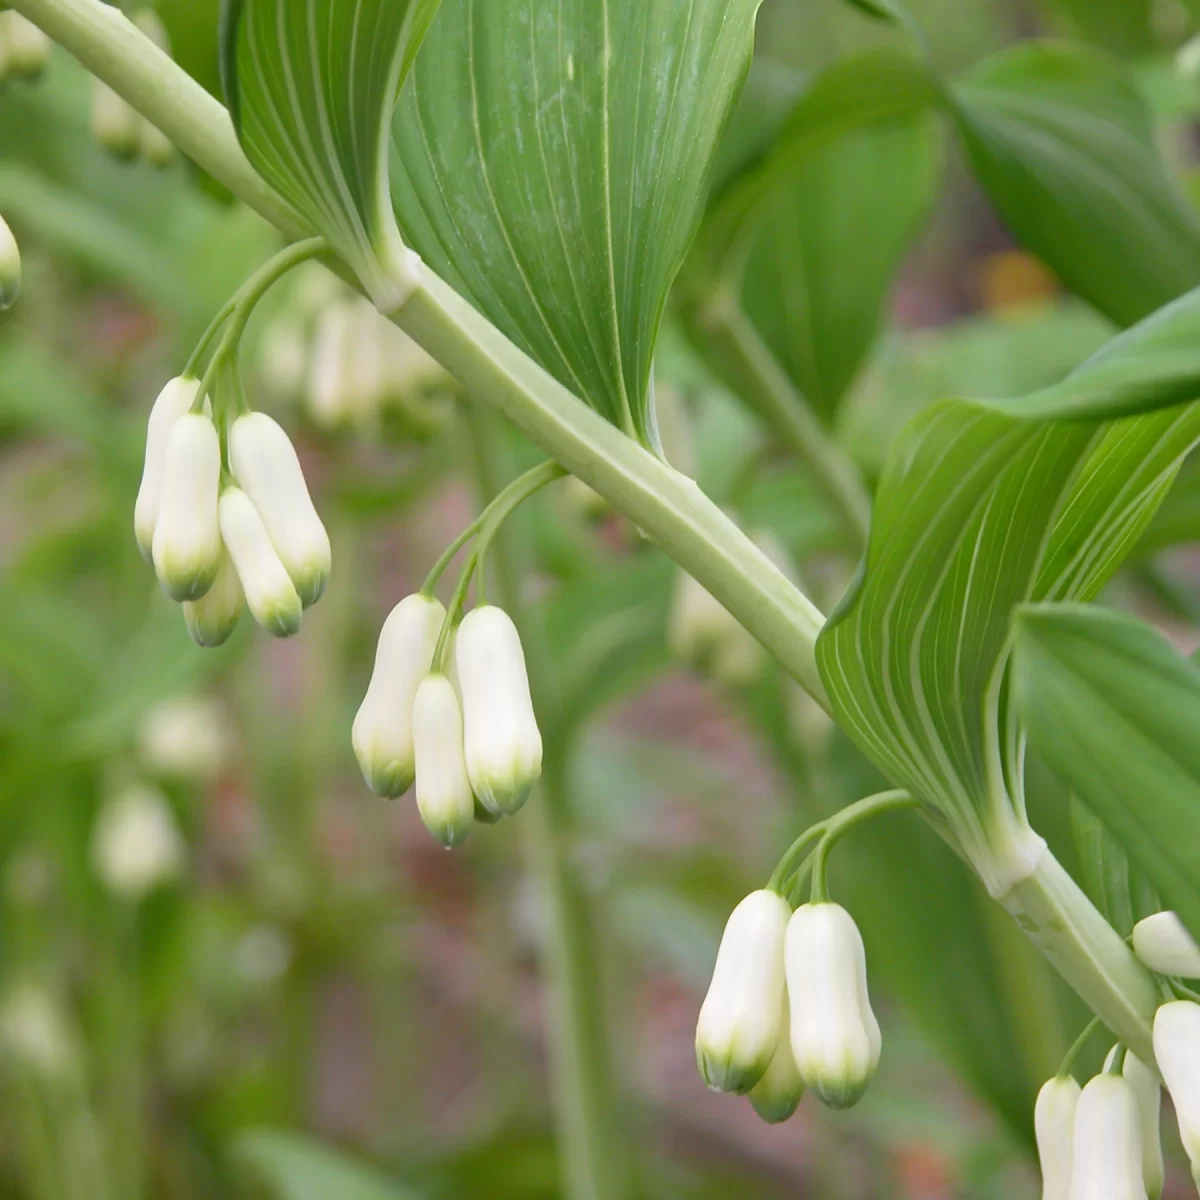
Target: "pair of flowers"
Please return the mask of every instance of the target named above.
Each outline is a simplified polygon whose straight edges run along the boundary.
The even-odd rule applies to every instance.
[[[402,600],[388,617],[381,632],[371,682],[353,725],[352,741],[367,785],[379,796],[399,797],[415,782],[418,807],[427,829],[445,846],[452,847],[464,841],[477,817],[490,822],[520,810],[541,772],[542,742],[534,713],[521,639],[511,619],[499,608],[485,604],[468,613],[451,637],[445,607],[433,596],[418,592]]]
[[[1161,1084],[1155,1070],[1127,1051],[1122,1065],[1115,1051],[1104,1071],[1082,1087],[1065,1071],[1041,1087],[1035,1109],[1035,1129],[1043,1176],[1043,1200],[1158,1200],[1165,1182],[1160,1134]],[[1183,1144],[1200,1185],[1200,1004],[1187,999],[1164,1003],[1156,1012],[1153,1028],[1155,1066],[1173,1099]],[[1200,977],[1200,950],[1174,913],[1164,912],[1145,919],[1134,928],[1133,945],[1137,956],[1156,973],[1173,977]]]
[[[33,80],[40,76],[48,61],[51,50],[51,41],[44,32],[18,13],[10,11],[0,11],[0,84],[11,78],[26,80]]]
[[[714,1090],[747,1095],[761,1117],[774,1124],[790,1118],[807,1086],[829,1107],[843,1109],[859,1102],[876,1071],[881,1053],[881,1033],[868,996],[865,951],[858,927],[846,909],[829,901],[806,904],[793,911],[787,899],[767,888],[748,895],[734,910],[725,928],[710,986],[699,1016],[696,1039],[697,1062],[704,1080]]]
[[[247,411],[230,424],[224,446],[216,426],[205,411],[195,411],[200,385],[194,377],[182,376],[169,382],[156,400],[149,419],[144,470],[135,509],[135,532],[144,556],[152,562],[166,594],[183,603],[185,619],[193,639],[202,646],[218,646],[232,634],[245,600],[257,622],[272,634],[286,638],[299,630],[303,611],[322,596],[331,570],[331,543],[312,502],[296,452],[283,429],[269,415]]]

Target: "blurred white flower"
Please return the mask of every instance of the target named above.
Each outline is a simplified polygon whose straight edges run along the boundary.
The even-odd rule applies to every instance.
[[[76,1049],[65,1017],[52,993],[42,986],[32,983],[22,983],[11,988],[0,1002],[0,1050],[29,1069],[48,1078],[59,1078],[70,1071],[76,1060]]]
[[[227,548],[222,544],[216,575],[211,586],[202,598],[183,602],[183,614],[189,634],[197,645],[206,648],[215,648],[224,644],[232,635],[239,621],[245,602],[245,594],[235,566]]]
[[[232,732],[224,709],[214,698],[202,695],[181,695],[159,702],[145,714],[138,731],[138,748],[141,761],[148,771],[158,776],[202,782],[217,776],[229,762],[232,746]]]
[[[97,78],[93,77],[91,83],[91,124],[93,136],[102,147],[120,159],[133,159],[139,152],[142,126],[144,119],[128,102]]]
[[[1146,917],[1134,927],[1132,941],[1135,954],[1151,970],[1164,975],[1185,978],[1200,978],[1200,949],[1175,912],[1165,911]]]
[[[290,967],[293,957],[293,945],[289,936],[276,926],[264,924],[251,928],[237,942],[234,952],[234,964],[237,974],[245,983],[258,987],[268,986],[278,981]]]
[[[14,303],[20,291],[22,272],[19,248],[15,238],[6,222],[0,216],[0,310],[6,309]]]
[[[1173,1102],[1182,1143],[1191,1163],[1194,1178],[1200,1181],[1200,1004],[1185,1000],[1164,1004],[1156,1012],[1153,1029],[1153,1041],[1156,1063]]]
[[[102,807],[93,830],[91,848],[92,864],[99,878],[116,894],[136,900],[155,888],[180,878],[185,864],[186,847],[164,796],[156,788],[136,783],[117,793]]]
[[[677,657],[695,667],[708,669],[718,681],[732,687],[749,685],[758,677],[764,662],[764,653],[759,643],[705,588],[686,572],[679,570],[676,575],[675,591],[668,620],[668,645]]]

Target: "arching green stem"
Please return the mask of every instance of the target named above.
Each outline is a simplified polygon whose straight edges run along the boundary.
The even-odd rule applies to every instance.
[[[867,820],[888,812],[919,807],[919,802],[906,791],[895,789],[873,795],[848,806],[825,823],[825,831],[814,855],[812,874],[812,893],[814,902],[824,902],[829,900],[826,877],[828,856],[833,847],[846,833]]]
[[[1064,1058],[1057,1073],[1058,1078],[1065,1078],[1071,1075],[1075,1062],[1086,1044],[1097,1030],[1103,1026],[1099,1018],[1093,1018],[1084,1029],[1070,1048]]]

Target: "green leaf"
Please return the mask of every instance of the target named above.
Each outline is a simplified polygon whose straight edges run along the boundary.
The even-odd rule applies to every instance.
[[[1199,358],[1182,350],[1200,330],[1200,295],[1193,294],[1113,342],[1058,386],[1019,400],[947,400],[914,417],[893,449],[880,481],[866,562],[861,577],[817,640],[818,663],[835,711],[851,734],[888,776],[920,796],[950,824],[950,831],[990,888],[1004,890],[1006,873],[1032,847],[1024,821],[1023,737],[1011,708],[1007,677],[1011,612],[1028,601],[1091,599],[1129,552],[1174,478],[1180,460],[1200,435],[1200,404],[1116,419],[1121,414],[1178,403],[1189,370],[1200,395]]]
[[[758,0],[566,0],[551,6],[532,0],[447,0],[401,98],[394,121],[393,194],[404,235],[430,265],[548,371],[609,420],[655,448],[651,369],[666,297],[698,224],[717,147],[750,61]]]
[[[1075,840],[1082,870],[1082,883],[1089,897],[1099,910],[1123,937],[1128,937],[1137,921],[1161,908],[1150,886],[1137,868],[1131,865],[1124,847],[1112,835],[1107,828],[1078,797],[1073,795],[1070,800],[1070,813]]]
[[[250,1174],[266,1186],[274,1200],[414,1200],[415,1193],[398,1185],[376,1170],[309,1138],[281,1131],[265,1130],[246,1131],[238,1136],[234,1149],[235,1158]]]
[[[352,267],[378,307],[387,312],[404,298],[409,270],[391,206],[388,180],[389,124],[401,86],[437,12],[439,0],[224,0],[221,40],[223,84],[235,127],[246,154],[266,179],[327,238],[334,250]]]
[[[1023,244],[1044,259],[1066,285],[1121,325],[1131,324],[1200,282],[1200,218],[1169,178],[1157,149],[1145,106],[1125,68],[1100,52],[1063,43],[1026,43],[985,60],[949,89],[949,101],[973,168],[997,210]]]
[[[1032,745],[1062,779],[1078,793],[1143,870],[1168,907],[1175,909],[1194,934],[1200,931],[1200,687],[1200,668],[1177,654],[1155,630],[1128,615],[1076,605],[1043,605],[1022,609],[1015,622],[1015,694]]]
[[[915,35],[920,36],[919,28],[908,9],[898,0],[847,0],[851,5],[870,16],[880,20],[888,21]]]
[[[779,188],[771,205],[762,207],[746,240],[749,247],[743,279],[743,307],[770,350],[814,410],[829,421],[877,338],[884,304],[898,268],[932,202],[940,169],[938,130],[930,118],[922,117],[850,132],[797,161],[787,185]]]

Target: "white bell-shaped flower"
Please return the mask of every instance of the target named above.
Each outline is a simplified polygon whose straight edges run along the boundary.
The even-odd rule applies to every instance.
[[[146,714],[139,726],[137,747],[140,761],[155,777],[199,783],[212,781],[228,765],[232,756],[234,738],[226,712],[216,699],[208,696],[196,694],[175,696],[158,702]]]
[[[178,601],[198,599],[210,589],[219,568],[221,544],[217,513],[221,468],[221,452],[217,431],[211,420],[203,414],[188,413],[175,420],[168,433],[162,467],[158,505],[152,540],[152,557],[158,578],[166,593]]]
[[[350,359],[357,328],[357,312],[353,302],[342,300],[329,305],[321,314],[316,327],[312,356],[312,364],[308,376],[308,408],[315,422],[323,428],[335,428],[349,422],[354,411],[353,378]]]
[[[542,770],[542,741],[533,708],[524,655],[518,631],[508,615],[495,606],[482,606],[469,613],[460,625],[455,642],[455,664],[463,703],[466,759],[472,787],[483,805],[493,813],[512,815],[523,805]]]
[[[236,487],[226,487],[220,498],[220,532],[234,565],[252,615],[261,627],[277,637],[290,637],[300,629],[303,611],[301,600],[271,541],[259,513],[245,492]]]
[[[93,77],[91,84],[91,125],[93,136],[101,146],[115,156],[122,159],[132,159],[139,153],[143,118],[127,101],[97,78]]]
[[[151,561],[154,532],[159,508],[167,442],[171,431],[177,421],[191,410],[201,383],[194,377],[180,376],[170,380],[162,389],[151,408],[147,429],[146,445],[142,477],[136,502],[134,519],[136,539],[144,557]]]
[[[416,799],[422,819],[430,833],[448,849],[464,841],[474,822],[475,800],[468,777],[464,753],[462,712],[454,686],[444,674],[434,673],[427,676],[417,689],[412,712],[412,731],[415,765]]]
[[[412,786],[415,770],[413,736],[413,706],[418,687],[430,670],[439,633],[446,614],[438,599],[418,593],[409,596],[396,605],[385,622],[380,635],[371,681],[353,724],[352,743],[367,786],[378,796],[399,797]]]
[[[783,1002],[786,997],[784,978],[784,940],[791,911],[786,899],[773,891],[764,889],[751,893],[738,904],[727,921],[718,952],[710,985],[699,1014],[695,1046],[699,1070],[707,1085],[716,1091],[746,1094],[762,1079],[778,1050]]]
[[[165,797],[153,787],[135,785],[115,796],[100,811],[93,831],[91,847],[92,861],[98,876],[114,893],[136,900],[146,893],[179,877],[185,862],[185,846]]]
[[[761,670],[764,660],[762,648],[749,632],[700,584],[686,573],[679,570],[668,620],[668,644],[673,654],[689,664],[710,669],[715,678],[731,687],[743,686],[754,682]]]
[[[305,607],[313,605],[323,593],[331,570],[330,540],[313,504],[295,448],[281,426],[265,413],[253,412],[237,418],[229,432],[230,465],[237,480],[258,511],[273,544]]]
[[[792,916],[787,929],[785,956],[788,993],[790,998],[792,1047],[799,1072],[807,1087],[830,1107],[841,1109],[858,1103],[875,1073],[881,1053],[881,1033],[868,998],[865,951],[858,927],[848,912],[838,904],[826,902],[801,906]]]
[[[749,1093],[749,1100],[760,1118],[771,1124],[783,1123],[793,1115],[803,1095],[804,1086],[791,1049],[790,1028],[790,1006],[785,992],[782,1005],[776,1050],[765,1072]]]
[[[183,613],[188,632],[197,645],[206,648],[215,648],[224,644],[232,634],[240,618],[245,601],[245,595],[235,567],[227,549],[222,545],[216,576],[209,590],[198,600],[183,602]]]
[[[1035,1106],[1035,1133],[1043,1183],[1042,1200],[1070,1200],[1070,1185],[1073,1162],[1074,1128],[1077,1105],[1081,1092],[1080,1085],[1072,1076],[1051,1078],[1040,1089]]]
[[[48,64],[52,46],[51,40],[41,29],[16,12],[0,13],[0,19],[7,19],[8,24],[4,34],[8,70],[11,74],[24,79],[36,79]]]
[[[1162,1086],[1155,1073],[1131,1052],[1127,1052],[1123,1067],[1123,1076],[1134,1092],[1141,1120],[1141,1145],[1144,1183],[1149,1200],[1158,1200],[1163,1190],[1165,1179],[1160,1127]]]
[[[1200,1180],[1200,1004],[1184,1000],[1164,1004],[1157,1011],[1154,1022],[1153,1039],[1156,1062],[1174,1105],[1182,1143],[1191,1163],[1194,1177]]]
[[[1151,970],[1163,975],[1184,978],[1200,978],[1200,948],[1174,911],[1163,911],[1147,917],[1134,926],[1132,941],[1135,954]]]
[[[22,272],[21,259],[18,244],[7,223],[0,216],[0,310],[6,309],[14,303],[20,291]]]
[[[1084,1087],[1077,1103],[1074,1130],[1071,1181],[1069,1200],[1147,1200],[1142,1167],[1140,1114],[1133,1090],[1121,1076],[1103,1074],[1095,1077]]]

